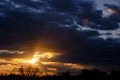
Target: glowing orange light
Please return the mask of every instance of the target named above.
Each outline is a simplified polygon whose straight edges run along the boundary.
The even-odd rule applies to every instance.
[[[34,65],[36,65],[38,64],[36,63],[40,61],[42,64],[43,60],[45,60],[50,59],[56,56],[56,55],[60,55],[58,53],[46,52],[41,53],[39,52],[35,52],[35,53],[32,58],[33,59],[25,60],[27,59],[17,58],[13,59],[13,61],[17,63],[21,63],[26,64],[26,63]]]
[[[35,64],[36,63],[42,59],[48,59],[52,58],[57,55],[59,54],[55,53],[47,52],[42,53],[38,52],[34,52],[36,53],[34,54],[32,59],[30,60],[24,61],[30,63],[31,64]],[[43,61],[41,61],[41,62],[42,62]]]
[[[28,60],[28,63],[34,64],[39,61],[40,55],[38,54],[33,55],[33,58],[30,60]]]

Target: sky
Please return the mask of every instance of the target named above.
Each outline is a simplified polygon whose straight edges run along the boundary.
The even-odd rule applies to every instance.
[[[106,70],[113,68],[120,68],[120,12],[120,0],[0,0],[0,71],[8,73],[13,72],[17,72],[21,66],[25,67],[32,66],[40,68],[41,71],[46,72],[51,72],[55,73],[57,72],[64,71],[79,72],[81,69],[86,68],[90,69],[97,68]]]
[[[105,7],[102,5],[109,3],[107,4],[112,4],[119,5],[119,0],[94,0],[98,3],[95,3],[99,6],[96,8],[100,9],[104,9]]]

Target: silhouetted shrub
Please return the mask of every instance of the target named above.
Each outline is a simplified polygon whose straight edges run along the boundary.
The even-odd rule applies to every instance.
[[[35,75],[36,73],[39,74],[39,69],[35,68],[33,68],[29,66],[27,69],[22,67],[19,69],[21,75],[13,74],[6,75],[2,74],[0,76],[0,80],[120,80],[120,70],[113,70],[115,69],[111,70],[108,74],[108,72],[104,72],[96,69],[91,70],[85,69],[81,70],[81,74],[75,75],[71,75],[71,73],[69,71],[63,72],[59,75],[53,75],[39,76]],[[29,72],[26,72],[27,71]]]

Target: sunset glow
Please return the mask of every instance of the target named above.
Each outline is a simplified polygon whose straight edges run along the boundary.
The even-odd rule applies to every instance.
[[[43,72],[45,74],[50,73],[55,74],[68,71],[72,73],[78,73],[82,71],[82,69],[98,69],[102,71],[107,71],[111,69],[116,69],[120,68],[120,0],[0,0],[0,74],[4,73],[9,74],[13,73],[14,74],[25,74],[31,71],[41,75]],[[34,78],[29,80],[35,80]],[[69,80],[68,78],[64,80]],[[6,80],[4,79],[0,79],[1,80]],[[23,79],[18,79],[21,80]]]
[[[30,60],[28,60],[28,63],[35,64],[38,60],[39,62],[40,55],[38,54],[33,55],[33,58]]]
[[[43,61],[41,60],[44,60],[52,58],[60,54],[56,53],[48,52],[39,53],[41,52],[35,52],[32,58],[33,59],[26,59],[16,58],[12,60],[15,61],[17,63],[25,63],[35,65],[36,63],[36,66],[38,61],[39,63],[39,60],[42,64]]]

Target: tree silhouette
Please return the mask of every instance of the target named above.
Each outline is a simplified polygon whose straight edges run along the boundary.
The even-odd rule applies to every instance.
[[[29,66],[26,68],[22,66],[19,68],[19,71],[21,75],[13,74],[12,73],[8,75],[0,75],[0,80],[120,80],[120,70],[113,70],[115,69],[111,70],[108,74],[107,70],[105,73],[105,71],[101,71],[97,69],[91,69],[93,70],[85,69],[81,70],[81,74],[73,75],[71,75],[69,71],[63,72],[61,74],[57,75],[51,75],[37,76],[37,74],[40,74],[39,70],[40,72],[39,68],[35,68],[31,66]]]
[[[38,74],[40,70],[38,69],[40,68],[29,66],[27,68],[23,68],[23,67],[22,65],[19,69],[20,74],[23,76],[36,76],[37,74],[37,72]]]
[[[24,73],[24,69],[22,65],[19,69],[20,74],[23,76],[26,75]]]

